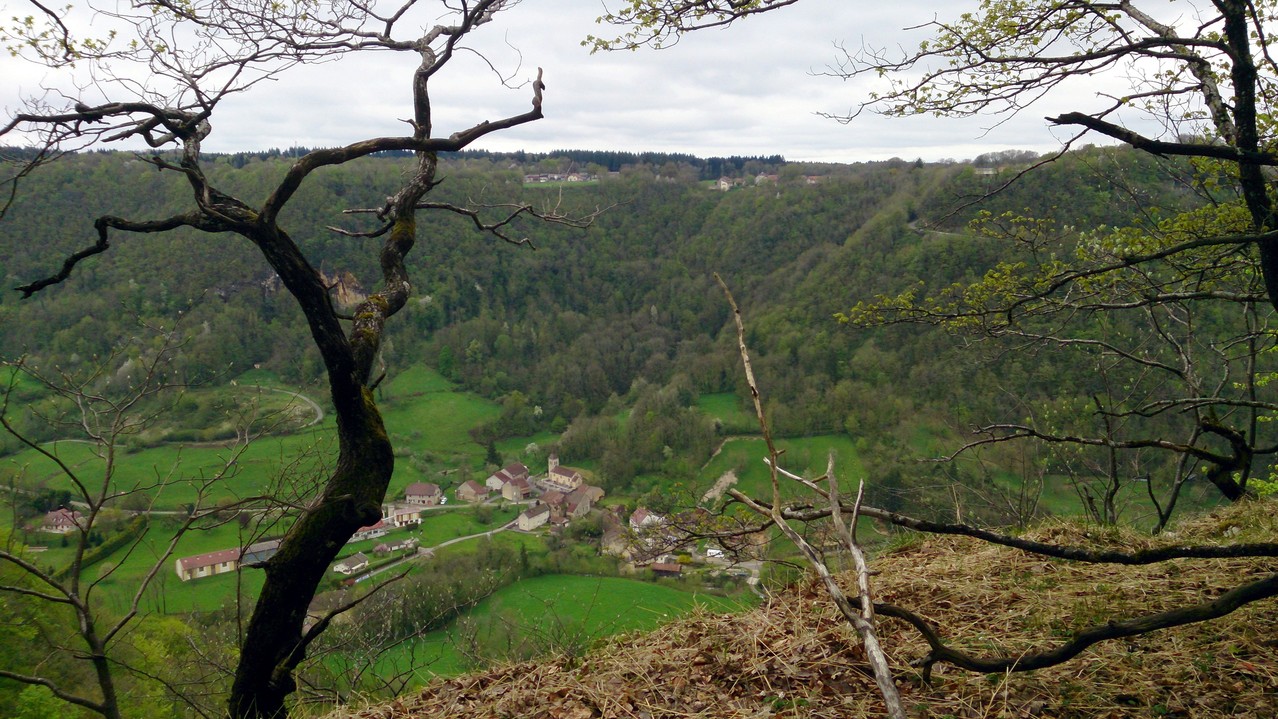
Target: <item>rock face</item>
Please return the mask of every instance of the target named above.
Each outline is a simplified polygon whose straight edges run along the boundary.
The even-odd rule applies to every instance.
[[[353,308],[367,297],[367,293],[354,275],[348,271],[340,271],[329,274],[320,269],[321,277],[325,285],[330,287],[330,291],[339,309],[348,310]]]

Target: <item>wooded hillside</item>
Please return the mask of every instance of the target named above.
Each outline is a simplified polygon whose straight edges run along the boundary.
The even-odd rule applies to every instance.
[[[725,327],[729,311],[711,276],[720,274],[740,299],[777,435],[848,434],[872,459],[884,505],[926,504],[925,481],[901,475],[900,460],[952,450],[969,426],[1007,418],[1009,396],[1021,404],[1094,394],[1094,371],[1063,356],[1021,357],[990,341],[975,348],[936,328],[849,329],[832,318],[855,303],[920,287],[924,293],[979,279],[1009,253],[1007,240],[976,236],[966,225],[981,213],[1029,212],[1071,232],[1139,223],[1203,203],[1190,168],[1115,148],[1077,151],[1024,176],[1025,154],[984,157],[978,166],[896,161],[855,165],[778,165],[754,161],[716,164],[743,182],[725,193],[698,179],[708,166],[670,158],[609,173],[605,165],[473,153],[445,161],[441,200],[499,203],[519,200],[579,213],[606,209],[589,231],[530,222],[517,228],[530,244],[516,247],[473,232],[469,219],[434,213],[422,217],[425,250],[411,259],[418,292],[382,351],[389,376],[419,361],[505,406],[502,415],[476,436],[482,441],[566,430],[560,448],[579,460],[597,461],[608,486],[621,488],[652,472],[683,480],[708,457],[715,433],[753,432],[753,426],[708,428],[682,410],[699,394],[730,392],[746,397]],[[186,381],[223,383],[256,366],[298,385],[316,380],[321,369],[298,311],[282,298],[279,283],[247,244],[214,244],[181,233],[124,237],[108,254],[84,264],[56,295],[1,299],[0,345],[10,357],[24,353],[37,365],[71,368],[110,353],[118,338],[138,335],[138,324],[172,327],[188,338],[175,365]],[[92,231],[87,220],[101,213],[155,215],[170,210],[182,197],[181,182],[126,154],[94,153],[46,168],[32,177],[0,231],[15,238],[0,270],[12,286],[49,272],[48,260],[82,246]],[[328,170],[290,208],[299,243],[314,256],[338,299],[371,290],[378,270],[359,240],[324,229],[353,223],[341,210],[375,206],[408,159],[375,158]],[[213,163],[216,181],[250,198],[285,171],[288,158],[232,156]],[[525,171],[578,167],[603,172],[589,183],[525,184]],[[644,405],[624,428],[614,421],[619,410]],[[191,258],[186,267],[165,264],[164,257]]]

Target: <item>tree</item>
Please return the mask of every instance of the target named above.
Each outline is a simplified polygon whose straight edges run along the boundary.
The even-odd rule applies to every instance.
[[[1278,556],[1278,542],[1199,545],[1165,545],[1134,551],[1126,547],[1074,546],[1013,536],[958,522],[932,522],[875,507],[864,502],[865,479],[851,503],[842,497],[832,452],[824,475],[811,479],[781,468],[781,453],[775,446],[747,348],[745,328],[735,301],[724,287],[735,316],[738,347],[755,410],[768,450],[766,460],[771,476],[771,497],[754,496],[733,487],[726,490],[731,503],[741,505],[758,520],[725,511],[717,517],[692,511],[670,517],[666,538],[676,544],[711,538],[733,553],[744,551],[743,538],[764,536],[774,527],[795,545],[803,559],[818,575],[843,618],[859,632],[867,660],[891,717],[906,715],[875,627],[875,616],[895,618],[910,625],[925,640],[929,651],[910,664],[923,667],[922,679],[930,684],[933,666],[943,662],[972,672],[997,673],[1031,671],[1066,663],[1094,644],[1221,618],[1249,604],[1278,596],[1278,573],[1250,574],[1243,583],[1197,604],[1179,603],[1175,609],[1127,618],[1116,618],[1077,630],[1050,649],[1020,651],[1013,655],[979,655],[950,646],[939,627],[909,608],[873,601],[869,566],[855,535],[859,517],[870,517],[895,526],[928,533],[972,537],[1039,556],[1083,562],[1138,566],[1188,558],[1213,559]],[[858,595],[851,599],[832,576],[826,546],[832,545],[852,560]],[[782,480],[802,486],[809,493],[800,499],[782,500]],[[824,533],[833,541],[810,541],[813,533]]]
[[[30,15],[5,28],[7,49],[38,64],[61,68],[72,64],[93,69],[91,91],[69,93],[57,106],[36,98],[0,128],[0,138],[33,140],[34,148],[19,154],[7,176],[13,192],[34,169],[68,151],[118,141],[142,142],[153,151],[142,160],[186,183],[191,193],[188,208],[155,220],[107,216],[95,219],[96,242],[66,258],[59,271],[18,288],[25,298],[69,280],[80,262],[107,251],[120,233],[161,233],[186,227],[215,240],[229,233],[253,244],[300,307],[323,363],[336,416],[339,454],[331,474],[291,526],[276,555],[264,564],[266,580],[245,632],[228,706],[235,717],[282,717],[295,686],[293,671],[327,621],[303,631],[306,609],[329,563],[356,528],[376,522],[393,467],[392,449],[372,392],[380,378],[374,375],[386,322],[403,308],[413,288],[404,263],[417,241],[416,214],[422,210],[450,212],[466,218],[480,231],[513,243],[526,243],[508,233],[525,216],[566,222],[564,217],[526,205],[466,207],[430,201],[439,152],[460,150],[486,135],[542,118],[542,76],[527,83],[533,105],[529,110],[439,136],[433,126],[430,83],[464,47],[465,39],[515,2],[511,0],[477,0],[460,4],[407,1],[385,10],[358,3],[259,3],[213,0],[177,4],[148,0],[120,10],[113,4],[89,8],[95,18],[136,29],[135,41],[120,43],[114,30],[103,36],[80,35],[76,23],[32,1]],[[411,76],[412,110],[408,135],[362,139],[340,147],[304,152],[264,198],[253,201],[237,198],[209,181],[200,147],[213,130],[214,113],[226,99],[282,77],[289,68],[364,52],[410,53],[420,61]],[[343,236],[378,239],[381,285],[348,316],[339,313],[325,283],[280,219],[298,191],[316,172],[389,150],[414,152],[416,165],[382,207],[349,210],[372,220],[369,231],[338,230]]]
[[[1195,23],[1164,20],[1132,3],[983,1],[977,11],[919,25],[933,37],[899,56],[867,46],[851,53],[830,73],[844,79],[883,78],[883,86],[840,122],[852,122],[864,111],[948,116],[1013,115],[1069,84],[1129,69],[1130,85],[1092,108],[1047,118],[1051,124],[1079,129],[1057,154],[1034,161],[1029,168],[1058,160],[1089,132],[1165,159],[1203,206],[1189,211],[1146,208],[1144,221],[1128,229],[1082,233],[1010,213],[984,218],[977,233],[1012,240],[1007,257],[976,284],[922,286],[901,294],[859,299],[840,319],[864,327],[911,322],[934,324],[998,340],[1003,350],[1049,347],[1076,354],[1095,369],[1073,396],[1052,396],[1057,405],[1024,407],[1025,418],[992,420],[978,428],[982,437],[961,451],[1021,438],[1040,441],[1061,471],[1070,474],[1096,518],[1113,522],[1118,487],[1143,477],[1161,529],[1165,526],[1182,488],[1193,477],[1204,477],[1232,502],[1246,495],[1259,463],[1278,452],[1278,441],[1262,426],[1275,407],[1258,392],[1269,346],[1269,305],[1278,306],[1278,219],[1263,169],[1278,163],[1278,148],[1267,138],[1278,68],[1266,50],[1273,3],[1215,2],[1196,7]],[[691,30],[722,25],[793,3],[759,0],[712,2],[645,0],[602,18],[629,29],[618,39],[595,39],[596,49],[663,45]],[[1121,181],[1121,173],[1096,169],[1108,181]],[[1146,125],[1163,128],[1160,135],[1141,134]],[[1118,120],[1134,116],[1149,122],[1124,125]],[[1015,170],[1002,188],[1025,175]]]
[[[156,530],[148,542],[147,513],[139,513],[108,531],[113,513],[138,500],[147,506],[172,476],[174,467],[155,476],[127,476],[117,470],[127,443],[148,429],[163,408],[166,391],[172,388],[170,361],[181,345],[176,332],[166,332],[159,350],[145,351],[135,363],[126,351],[139,349],[140,342],[127,343],[82,377],[48,376],[21,362],[4,366],[8,377],[0,399],[0,428],[26,446],[33,457],[50,463],[70,498],[57,510],[72,519],[62,544],[71,550],[68,566],[50,568],[10,536],[0,543],[0,603],[30,637],[17,639],[0,664],[0,677],[27,685],[18,702],[31,717],[49,700],[66,702],[111,719],[125,716],[129,696],[121,677],[142,674],[147,657],[120,648],[129,634],[138,635],[136,623],[145,596],[160,583],[180,538],[195,525],[217,521],[202,510],[207,496],[219,481],[231,474],[249,439],[231,446],[218,470],[190,485],[197,495],[193,510],[169,532]],[[19,380],[40,385],[57,400],[48,421],[76,431],[97,462],[71,460],[56,446],[42,445],[18,427],[10,401]],[[113,579],[125,559],[139,560],[143,573],[127,605],[116,610],[102,606],[103,583]],[[122,356],[136,368],[127,381],[114,381]],[[100,562],[117,549],[123,553],[120,563]],[[15,502],[22,489],[10,489]]]
[[[1054,161],[1089,132],[1162,157],[1188,159],[1204,207],[1148,218],[1141,226],[1088,233],[1052,228],[1015,215],[985,218],[1026,252],[997,265],[980,282],[922,288],[860,302],[841,318],[865,326],[913,322],[932,323],[1009,341],[998,349],[1077,348],[1092,355],[1095,376],[1070,417],[989,424],[972,447],[1023,438],[1074,448],[1086,474],[1102,479],[1091,499],[1097,519],[1112,520],[1114,482],[1140,473],[1143,452],[1172,455],[1154,467],[1175,473],[1165,505],[1150,492],[1161,528],[1195,464],[1227,499],[1243,498],[1257,458],[1278,452],[1275,440],[1257,429],[1275,410],[1258,392],[1270,375],[1257,368],[1272,340],[1267,324],[1271,306],[1278,307],[1278,222],[1265,170],[1278,163],[1278,149],[1269,138],[1278,68],[1268,53],[1275,3],[1195,2],[1185,21],[1162,20],[1131,3],[982,0],[978,11],[922,24],[934,37],[899,56],[865,47],[831,73],[845,79],[881,76],[887,85],[840,121],[851,122],[863,111],[951,116],[1016,114],[1070,82],[1125,69],[1133,84],[1095,109],[1058,114],[1048,122],[1079,131],[1061,152],[1038,163]],[[927,667],[940,660],[978,672],[1025,671],[1065,662],[1095,642],[1216,618],[1250,602],[1278,596],[1278,575],[1271,573],[1184,609],[1129,619],[1116,619],[1077,634],[1055,649],[1009,657],[978,658],[951,650],[925,620],[899,608],[874,605],[874,611],[907,621],[924,635],[932,651],[918,662]],[[690,30],[724,25],[794,3],[763,0],[637,0],[601,19],[628,28],[617,38],[592,38],[595,49],[662,47]],[[922,521],[858,502],[850,511],[927,533],[962,534],[1048,556],[1090,562],[1153,563],[1179,556],[1273,555],[1277,547],[1166,547],[1153,552],[1102,552],[1032,543],[963,524]],[[732,497],[783,530],[787,521],[835,520],[843,510],[832,474],[815,481],[791,475],[831,507],[817,511],[802,502],[783,505],[778,491],[770,502],[730,490]],[[1135,111],[1153,119],[1163,134],[1151,136],[1121,122],[1120,111]],[[709,533],[724,541],[751,532],[753,528]],[[849,603],[831,591],[849,621],[857,621]]]

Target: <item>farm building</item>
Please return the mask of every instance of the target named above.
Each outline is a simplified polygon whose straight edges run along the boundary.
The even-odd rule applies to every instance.
[[[506,466],[491,475],[486,479],[485,484],[491,491],[502,491],[505,484],[515,480],[521,480],[526,483],[529,479],[529,470],[524,464],[516,462]]]
[[[226,573],[234,571],[238,568],[242,554],[241,549],[237,547],[188,557],[178,558],[175,563],[175,569],[178,576],[183,581]]]

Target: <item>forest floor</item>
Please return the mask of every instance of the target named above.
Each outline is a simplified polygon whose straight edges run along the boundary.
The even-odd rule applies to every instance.
[[[807,582],[775,595],[756,610],[732,615],[697,614],[654,631],[614,638],[583,656],[557,656],[441,680],[391,703],[339,710],[328,719],[422,719],[429,717],[645,718],[879,717],[885,713],[855,634],[838,616],[818,582]],[[1254,603],[1219,619],[1095,645],[1065,664],[1033,672],[976,674],[937,664],[929,685],[911,662],[927,654],[927,646],[913,629],[898,620],[879,619],[879,631],[908,711],[912,717],[1046,717],[1079,719],[1105,717],[1278,717],[1278,611],[1273,598]],[[1240,584],[1273,574],[1275,559],[1177,560],[1139,567],[1057,561],[964,538],[911,537],[873,560],[875,599],[912,610],[930,620],[951,646],[978,655],[1020,656],[1056,647],[1076,632],[1114,620],[1166,611],[1206,601]],[[1162,538],[1075,523],[1049,522],[1027,533],[1040,541],[1126,551],[1173,544],[1225,544],[1278,541],[1278,500],[1243,503],[1188,520]]]

